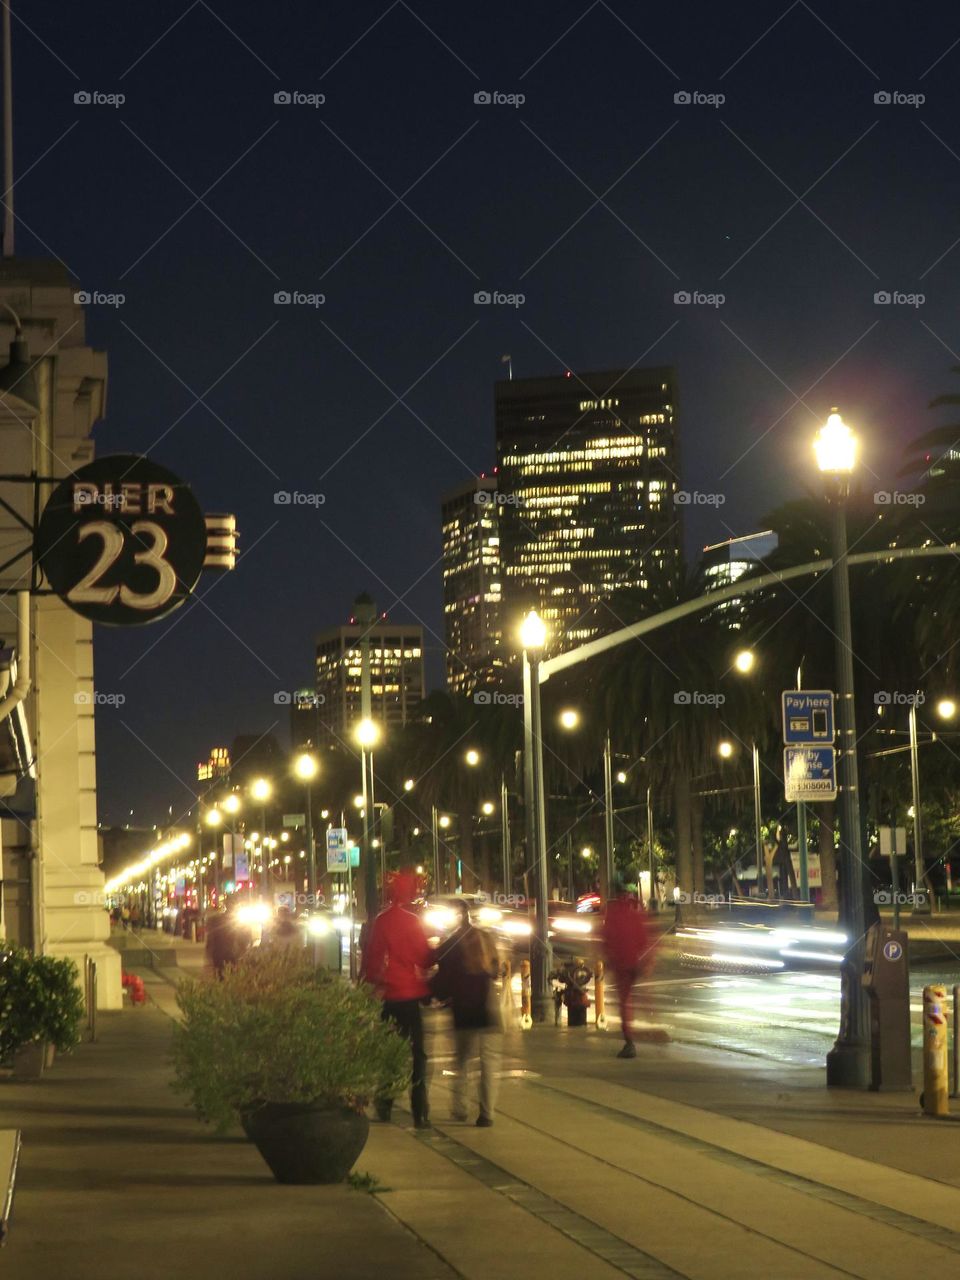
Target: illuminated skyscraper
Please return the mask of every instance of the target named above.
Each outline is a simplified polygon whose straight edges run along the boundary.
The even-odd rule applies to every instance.
[[[443,601],[447,651],[446,658],[447,684],[450,691],[470,694],[478,687],[496,683],[504,664],[500,616],[503,578],[501,566],[499,526],[501,497],[495,478],[481,477],[443,498],[442,505],[443,568]]]
[[[500,505],[500,543],[504,577],[502,623],[507,644],[523,611],[535,606],[549,626],[548,648],[554,652],[584,643],[597,634],[597,622],[586,617],[594,603],[620,590],[645,590],[652,578],[681,577],[681,514],[674,502],[679,470],[676,434],[676,380],[672,368],[597,372],[499,382],[496,387],[497,481],[506,498]]]
[[[351,731],[362,717],[361,694],[361,637],[369,636],[371,681],[371,716],[388,734],[390,727],[404,725],[424,698],[423,628],[418,625],[392,623],[384,619],[368,626],[354,622],[323,632],[316,639],[316,690],[321,743],[352,740]]]

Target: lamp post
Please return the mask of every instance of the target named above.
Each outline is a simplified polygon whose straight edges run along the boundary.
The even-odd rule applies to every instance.
[[[353,735],[361,750],[362,784],[363,840],[364,885],[367,919],[372,920],[377,913],[378,903],[374,849],[375,813],[373,755],[373,749],[381,738],[380,729],[374,721],[366,717],[357,722]]]
[[[535,610],[531,611],[522,622],[519,636],[523,651],[524,763],[525,800],[528,863],[535,863],[537,871],[536,925],[531,956],[532,1010],[537,1021],[545,1021],[552,1000],[548,976],[553,967],[551,945],[549,938],[548,887],[546,853],[546,831],[539,665],[546,640],[546,626]]]
[[[857,458],[857,439],[835,408],[813,442],[817,463],[825,479],[827,500],[832,510],[832,574],[837,694],[840,863],[840,923],[850,940],[841,969],[841,1020],[837,1040],[826,1058],[828,1086],[866,1088],[871,1073],[868,1010],[861,982],[865,951],[865,880],[858,772],[846,510],[851,475]]]
[[[307,856],[308,884],[308,891],[311,909],[315,909],[317,905],[318,873],[312,815],[312,791],[311,784],[319,771],[319,765],[316,757],[309,752],[304,752],[296,757],[294,764],[295,775],[305,783],[306,805]]]
[[[503,892],[505,897],[509,897],[512,891],[512,856],[509,817],[509,797],[505,778],[502,774],[500,791],[501,801],[501,823],[502,865]]]
[[[265,809],[266,801],[271,797],[273,788],[269,780],[263,777],[259,777],[252,782],[250,789],[252,798],[260,803],[261,807],[262,830],[261,835],[261,892],[266,898],[269,888],[268,880],[269,874],[269,869],[266,839],[266,824]]]
[[[757,873],[757,891],[759,896],[764,861],[763,854],[761,794],[761,775],[759,749],[757,743],[753,740],[752,745],[753,789],[754,793],[754,827]],[[738,672],[745,675],[750,674],[756,665],[756,657],[751,649],[742,649],[735,655],[734,664]],[[769,892],[768,884],[768,897],[772,896]]]
[[[914,914],[922,910],[920,896],[925,878],[925,866],[923,854],[920,794],[917,720],[917,705],[920,699],[918,693],[911,702],[908,717],[914,840],[915,874],[914,897]],[[951,720],[955,715],[958,708],[953,698],[945,697],[938,700],[935,709],[940,719]],[[930,904],[926,904],[926,910],[930,910]]]

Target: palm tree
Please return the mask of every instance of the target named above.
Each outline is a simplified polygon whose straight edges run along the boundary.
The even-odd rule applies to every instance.
[[[658,790],[671,792],[676,842],[676,877],[679,888],[687,893],[703,890],[705,882],[702,818],[703,791],[725,790],[743,778],[743,760],[749,753],[751,726],[757,721],[755,689],[738,677],[732,666],[737,640],[722,612],[713,610],[685,618],[622,646],[590,664],[582,683],[597,702],[618,743],[646,763],[646,777]],[[603,607],[618,628],[701,594],[699,584],[691,577],[678,590],[670,583],[656,584],[641,597],[618,595]],[[724,739],[734,744],[739,761],[721,773],[716,749]]]

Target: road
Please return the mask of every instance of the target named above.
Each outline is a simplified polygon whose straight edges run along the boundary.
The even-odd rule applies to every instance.
[[[840,983],[836,974],[794,972],[760,976],[708,974],[662,977],[637,984],[638,1011],[646,1008],[650,1013],[638,1012],[637,1018],[666,1026],[676,1041],[702,1044],[794,1065],[820,1064],[838,1034]],[[911,1021],[913,1047],[921,1046],[922,988],[929,983],[960,984],[960,965],[917,969],[911,974]],[[611,1025],[618,1025],[614,1000],[608,1003]]]

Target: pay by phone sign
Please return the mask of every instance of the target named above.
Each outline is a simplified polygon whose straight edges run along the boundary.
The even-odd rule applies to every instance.
[[[834,741],[834,694],[828,690],[789,690],[782,692],[783,733],[784,744],[830,745]]]

